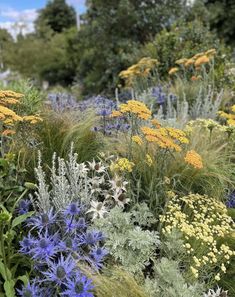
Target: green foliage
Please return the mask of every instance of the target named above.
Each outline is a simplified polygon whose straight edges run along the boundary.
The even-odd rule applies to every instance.
[[[98,93],[105,90],[109,91],[113,91],[118,81],[118,73],[129,66],[132,59],[131,57],[140,45],[150,40],[158,32],[172,21],[182,16],[185,9],[185,0],[178,1],[174,0],[160,1],[125,0],[99,1],[93,0],[88,2],[88,7],[87,11],[83,17],[85,23],[79,32],[80,45],[79,50],[78,77],[82,82],[86,93]]]
[[[6,206],[13,201],[24,191],[24,188],[23,183],[24,185],[25,170],[18,165],[20,164],[15,162],[15,156],[9,153],[4,156],[5,157],[0,158],[0,203],[1,203],[5,206]]]
[[[148,56],[152,58],[156,58],[160,63],[158,70],[161,78],[165,78],[168,73],[169,69],[175,65],[175,61],[182,58],[189,58],[198,53],[213,48],[217,49],[218,54],[215,63],[216,67],[219,68],[222,64],[222,62],[224,66],[224,56],[223,59],[221,55],[225,53],[225,49],[223,43],[220,42],[216,35],[211,32],[208,27],[198,20],[195,20],[191,22],[179,22],[173,25],[169,30],[167,29],[162,30],[159,34],[157,34],[154,40],[144,45],[140,51],[139,56]]]
[[[6,59],[7,53],[7,51],[9,47],[13,41],[13,39],[9,32],[5,29],[0,28],[0,72],[3,68],[4,70],[6,69],[7,57]]]
[[[235,4],[233,0],[226,0],[222,1],[216,0],[206,0],[205,3],[207,10],[208,8],[209,14],[209,20],[211,28],[211,29],[216,31],[221,38],[225,40],[225,42],[229,44],[230,45],[234,46],[235,34],[234,13],[235,15]]]
[[[25,221],[25,220],[31,216],[33,212],[29,212],[25,214],[17,216],[15,214],[15,210],[17,205],[21,198],[27,193],[27,188],[21,195],[10,207],[10,211],[5,208],[1,202],[0,207],[0,269],[0,296],[12,297],[16,296],[15,287],[16,283],[20,281],[27,285],[28,279],[28,275],[27,271],[30,271],[31,267],[30,263],[24,259],[26,258],[17,252],[19,248],[18,243],[21,238],[22,232],[22,225]]]
[[[115,260],[121,264],[127,271],[140,274],[150,263],[150,260],[154,259],[156,255],[156,250],[159,245],[159,238],[157,232],[154,231],[144,230],[144,226],[147,226],[151,221],[154,222],[152,214],[143,203],[143,207],[146,211],[145,216],[141,222],[142,226],[139,225],[139,215],[136,210],[133,212],[123,212],[122,208],[116,207],[111,210],[106,218],[96,220],[95,225],[107,235],[106,246]],[[149,216],[150,220],[147,219]]]
[[[62,33],[54,34],[48,33],[48,38],[39,38],[34,33],[17,39],[8,50],[7,54],[9,67],[14,70],[17,71],[27,78],[34,79],[39,82],[46,80],[52,85],[56,84],[67,85],[71,84],[74,80],[76,67],[76,58],[77,53],[73,51],[76,49],[77,30],[73,28]]]
[[[181,273],[177,262],[166,258],[162,258],[159,262],[155,263],[154,268],[154,279],[147,278],[145,286],[147,291],[151,297],[156,297],[154,296],[163,297],[201,297],[203,292],[203,286],[197,283],[189,286]]]
[[[15,109],[18,114],[24,115],[28,115],[35,114],[39,113],[43,103],[42,92],[36,87],[34,85],[30,80],[26,80],[20,79],[22,80],[13,81],[10,83],[5,87],[0,85],[1,89],[4,90],[4,89],[9,90],[9,89],[18,93],[24,94],[24,95],[20,101],[20,104],[13,108]]]
[[[21,135],[14,144],[13,151],[20,152],[22,166],[27,169],[28,175],[33,177],[34,167],[36,167],[38,151],[39,149],[42,153],[42,163],[50,167],[53,154],[55,153],[60,157],[66,158],[70,152],[71,144],[72,142],[73,144],[74,153],[78,153],[78,161],[81,162],[96,158],[97,154],[103,146],[104,142],[99,135],[91,130],[95,126],[96,118],[93,113],[83,114],[79,112],[71,112],[57,113],[53,111],[44,112],[42,122],[36,126],[31,127],[31,131]]]
[[[49,0],[45,8],[39,10],[39,15],[35,23],[36,27],[36,31],[40,34],[42,33],[42,29],[46,28],[45,27],[45,26],[50,28],[53,32],[57,33],[61,33],[63,30],[68,29],[74,26],[76,26],[76,13],[73,7],[68,5],[65,0]]]

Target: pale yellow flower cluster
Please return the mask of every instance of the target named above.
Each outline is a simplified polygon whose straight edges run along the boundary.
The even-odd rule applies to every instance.
[[[124,79],[127,86],[132,86],[135,79],[139,77],[147,77],[150,73],[153,68],[158,64],[158,60],[147,57],[143,57],[138,63],[131,66],[127,69],[123,71],[120,72],[119,76],[123,79]]]
[[[116,162],[111,165],[110,168],[113,171],[128,172],[132,172],[133,168],[135,164],[132,162],[131,162],[126,158],[119,158]]]
[[[228,216],[226,207],[223,203],[205,195],[193,194],[187,196],[181,197],[172,194],[167,205],[165,214],[160,217],[160,220],[163,226],[162,232],[165,234],[170,234],[175,229],[179,230],[183,235],[185,242],[184,246],[188,254],[191,258],[191,264],[190,271],[195,278],[198,278],[208,266],[213,266],[217,274],[213,277],[218,281],[220,277],[220,273],[226,273],[226,266],[229,262],[231,257],[235,255],[235,251],[232,251],[228,245],[220,243],[222,238],[231,233],[234,232],[234,223],[230,216]]]

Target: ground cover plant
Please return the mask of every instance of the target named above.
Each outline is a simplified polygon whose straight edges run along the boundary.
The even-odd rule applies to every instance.
[[[52,0],[39,12],[35,25],[35,32],[10,38],[4,30],[0,29],[0,65],[10,76],[0,83],[0,297],[60,297],[235,297],[235,136],[234,63],[229,33],[223,41],[211,27],[216,25],[213,13],[222,13],[222,8],[209,1],[141,1],[87,1],[87,9],[77,25],[75,10],[63,0]]]

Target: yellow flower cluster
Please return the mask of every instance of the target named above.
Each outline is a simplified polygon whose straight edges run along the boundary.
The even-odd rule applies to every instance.
[[[111,165],[111,170],[125,172],[132,172],[133,168],[135,164],[134,163],[129,161],[127,158],[119,158],[115,163]]]
[[[142,145],[143,143],[143,141],[140,136],[136,135],[132,136],[132,141],[138,144],[138,145]]]
[[[231,256],[235,255],[235,251],[232,251],[229,246],[225,244],[221,244],[221,239],[234,231],[234,224],[232,218],[228,216],[226,207],[223,203],[205,195],[193,194],[187,196],[181,197],[172,194],[167,205],[165,214],[159,217],[163,227],[162,232],[165,234],[170,234],[175,229],[181,232],[185,241],[184,247],[191,260],[191,265],[190,269],[192,274],[195,278],[199,277],[201,272],[203,274],[205,269],[210,265],[217,268],[220,272],[215,275],[215,279],[218,280],[220,276],[220,273],[226,273],[225,263],[229,263]]]
[[[158,63],[159,62],[155,59],[152,59],[148,57],[143,57],[138,63],[131,66],[127,69],[121,72],[120,71],[119,77],[120,77],[125,80],[127,86],[132,86],[134,81],[137,77],[147,77],[150,73],[150,72]]]
[[[153,163],[153,161],[150,155],[148,154],[146,154],[146,162],[149,167],[151,167]]]
[[[16,133],[15,132],[14,130],[8,128],[13,126],[16,122],[20,122],[25,121],[30,123],[31,124],[35,124],[42,121],[42,120],[39,116],[35,115],[23,116],[18,115],[10,106],[13,105],[20,104],[20,100],[23,96],[23,94],[18,93],[11,91],[0,91],[0,121],[2,124],[2,128],[1,135],[6,136],[12,135]]]
[[[223,111],[219,111],[218,114],[221,118],[223,118],[227,120],[227,124],[231,126],[235,126],[235,114],[229,113],[227,113]],[[234,105],[229,109],[233,112],[235,112],[235,105]]]
[[[148,120],[151,116],[151,112],[145,104],[139,101],[135,100],[130,100],[126,102],[128,103],[122,104],[121,103],[119,107],[119,111],[121,114],[130,113],[135,115],[139,118],[144,120]]]
[[[196,169],[201,169],[203,168],[203,164],[201,156],[195,151],[193,150],[191,150],[187,152],[185,158],[184,157],[185,162],[191,165]]]
[[[216,53],[216,51],[215,49],[211,49],[204,52],[200,53],[199,53],[188,59],[186,58],[182,58],[178,60],[175,62],[177,65],[181,65],[185,67],[186,68],[191,67],[189,66],[195,67],[196,70],[200,70],[200,67],[205,64],[208,64],[214,57]],[[168,73],[170,75],[174,74],[179,71],[179,69],[178,67],[174,67],[170,69]],[[191,80],[194,81],[195,81],[201,78],[201,76],[192,76]]]
[[[178,129],[172,128],[165,128],[161,127],[156,129],[157,128],[152,128],[145,126],[141,128],[141,132],[142,131],[144,135],[146,140],[151,143],[155,143],[161,148],[168,149],[172,149],[178,152],[182,151],[181,150],[180,143],[188,143],[188,139],[186,138],[186,134],[182,131]]]

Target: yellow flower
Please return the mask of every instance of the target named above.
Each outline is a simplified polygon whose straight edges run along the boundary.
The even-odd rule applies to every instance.
[[[130,100],[126,102],[128,103],[122,104],[119,107],[121,113],[130,113],[134,114],[139,118],[145,120],[149,119],[151,116],[151,112],[146,105],[142,102],[135,100]]]
[[[185,64],[188,60],[189,59],[183,58],[179,59],[175,62],[175,63],[179,65]]]
[[[176,73],[177,71],[178,73],[179,68],[175,67],[174,67],[170,69],[168,73],[170,75],[172,75]]]
[[[142,145],[143,143],[143,142],[140,136],[136,135],[132,136],[132,141],[138,144],[138,145]]]
[[[185,158],[184,157],[185,162],[191,165],[195,168],[198,169],[202,169],[203,167],[202,159],[200,155],[193,150],[191,150],[187,152]]]
[[[195,60],[191,58],[187,60],[184,65],[186,66],[184,67],[188,67],[194,64]]]
[[[42,122],[43,121],[41,117],[32,115],[28,115],[30,116],[25,116],[24,115],[23,120],[32,123],[30,124],[35,124],[39,122]]]
[[[204,55],[200,57],[196,60],[194,65],[196,66],[194,67],[198,67],[202,65],[203,64],[205,64],[209,62],[211,60],[205,55]]]
[[[211,56],[212,54],[212,56],[216,54],[216,49],[211,49],[209,50],[208,50],[204,53],[207,55]]]
[[[125,171],[128,172],[132,172],[133,168],[135,164],[132,162],[131,162],[126,158],[122,158],[118,159],[112,166],[111,169],[118,171],[125,172]]]
[[[148,154],[146,154],[146,162],[149,167],[152,166],[153,162],[153,161],[150,155]]]
[[[117,110],[111,112],[113,113],[109,116],[114,117],[119,117],[123,114],[119,111],[115,111]]]

